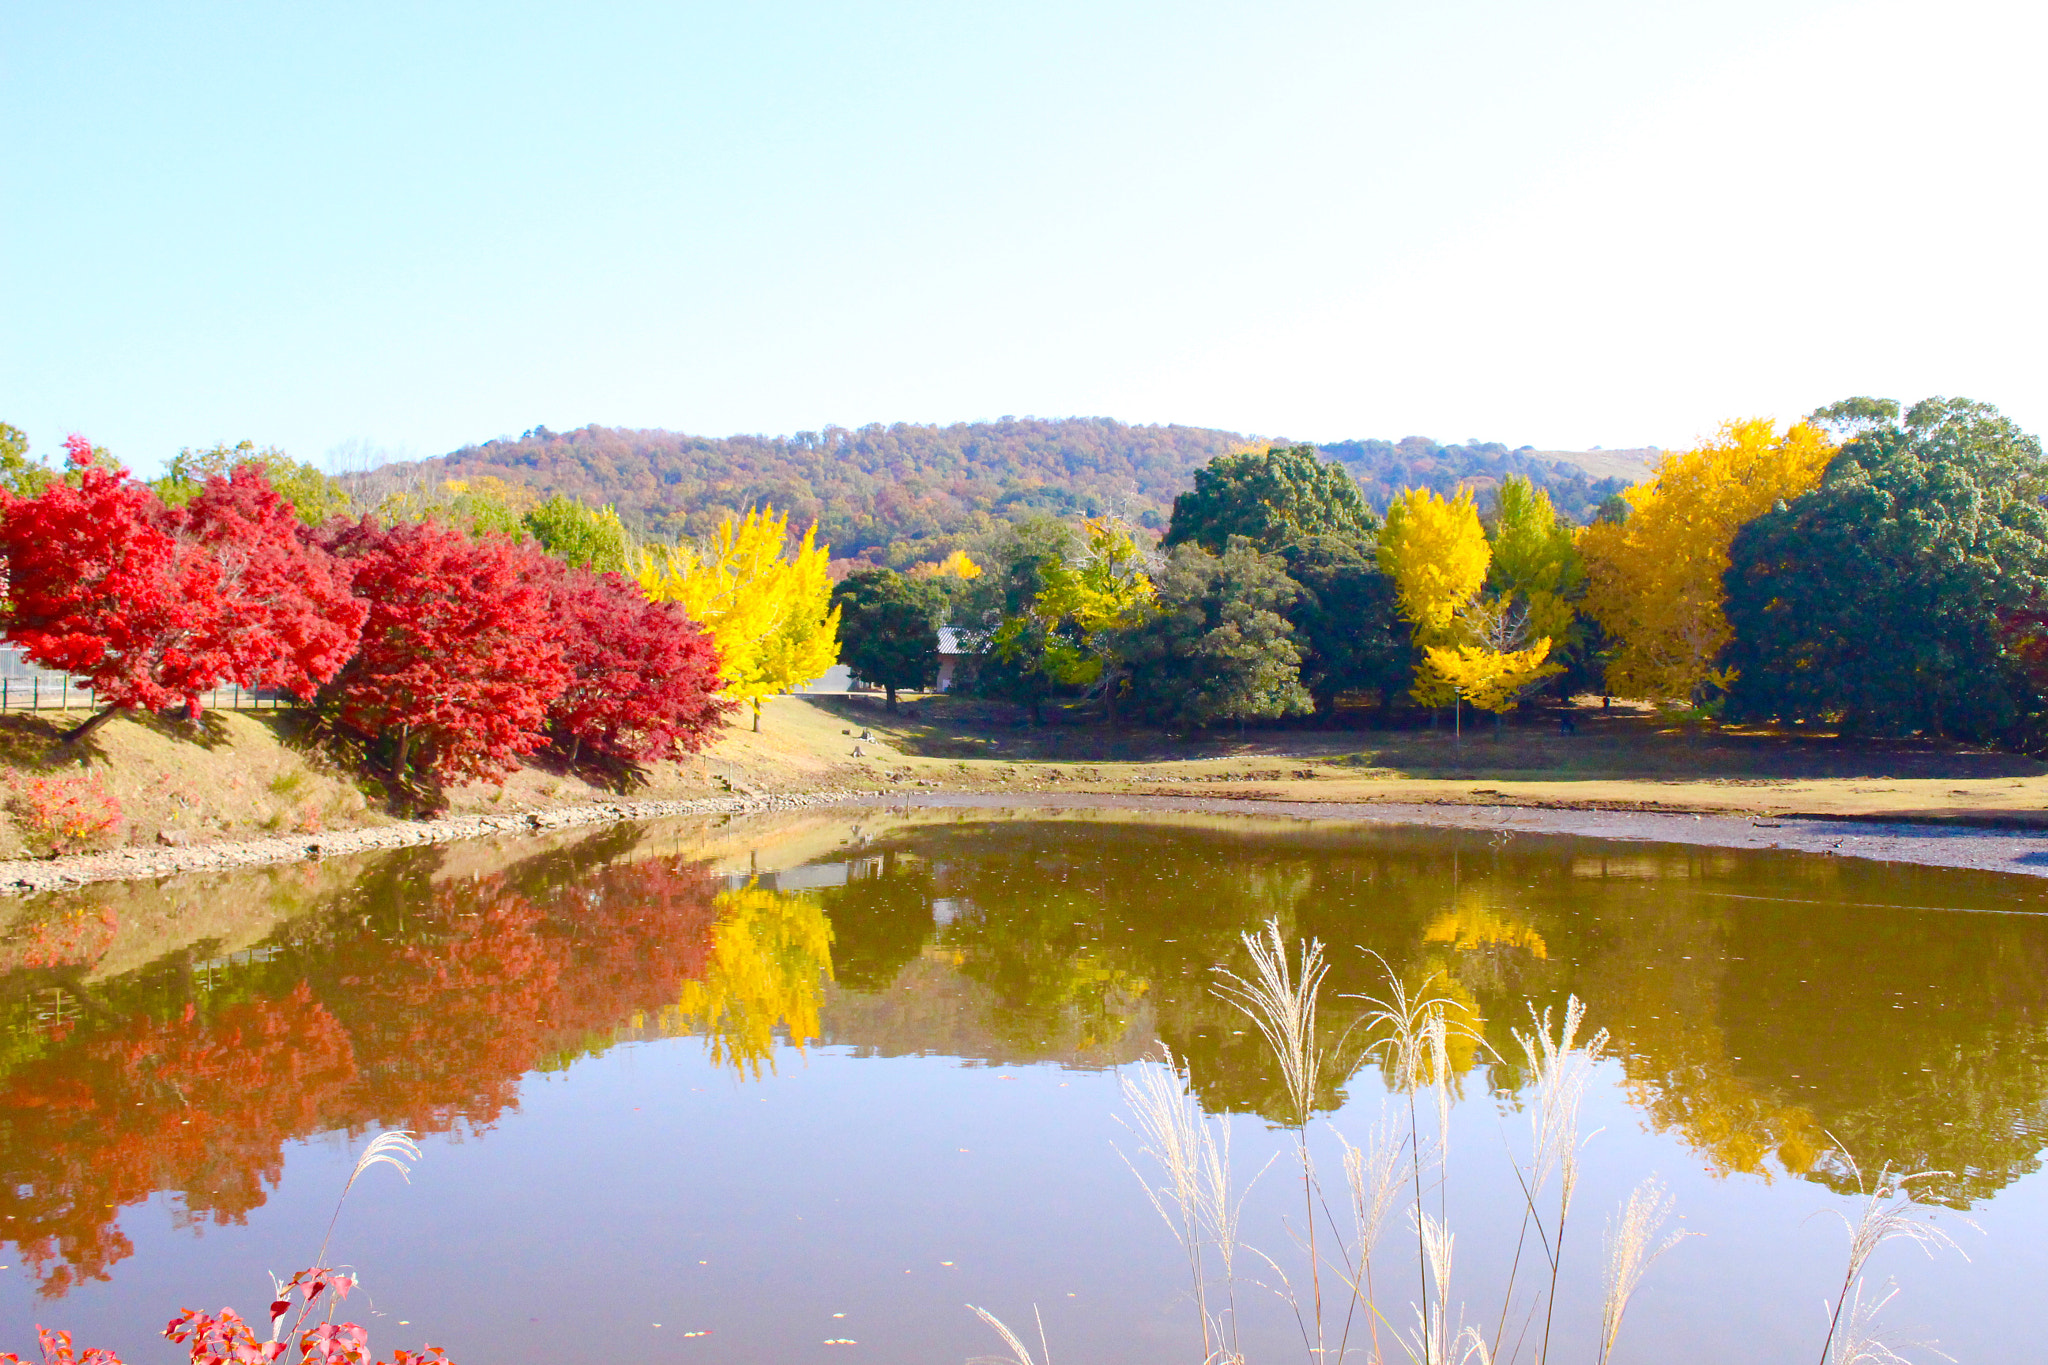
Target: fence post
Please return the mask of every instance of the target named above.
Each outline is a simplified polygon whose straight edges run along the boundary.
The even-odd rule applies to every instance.
[[[34,677],[32,685],[32,710],[40,711],[40,671]]]

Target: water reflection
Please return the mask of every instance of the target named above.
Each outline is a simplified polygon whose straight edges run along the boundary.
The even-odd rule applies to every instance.
[[[772,1065],[779,1034],[800,1046],[819,1034],[819,1008],[825,984],[832,980],[832,932],[821,906],[812,896],[787,892],[750,880],[746,885],[719,893],[714,899],[716,918],[709,957],[701,971],[682,980],[679,1000],[667,1022],[674,1031],[703,1035],[713,1061],[753,1078]]]
[[[183,1224],[238,1223],[276,1187],[287,1142],[312,1134],[401,1126],[424,1132],[486,1130],[518,1102],[522,1079],[634,1039],[687,1030],[741,1078],[773,1068],[779,1046],[819,1039],[865,1056],[937,1054],[990,1064],[1119,1065],[1164,1041],[1189,1061],[1205,1107],[1283,1120],[1289,1110],[1260,1039],[1210,988],[1217,966],[1245,969],[1238,935],[1267,919],[1331,945],[1325,1045],[1355,1059],[1354,1007],[1331,996],[1374,988],[1378,953],[1411,985],[1438,974],[1473,1031],[1506,1056],[1526,1010],[1578,994],[1612,1036],[1630,1097],[1649,1126],[1682,1136],[1709,1171],[1850,1184],[1822,1154],[1837,1137],[1864,1166],[1954,1171],[1940,1197],[1967,1206],[2037,1168],[2048,1111],[2048,901],[2038,885],[2012,878],[1784,855],[1602,847],[1585,841],[1201,818],[1008,820],[949,811],[803,827],[785,855],[736,826],[688,840],[624,828],[533,853],[434,848],[219,881],[81,893],[22,906],[0,950],[0,1230],[48,1296],[107,1274],[133,1250],[115,1219],[121,1209],[167,1191]],[[1512,1096],[1522,1077],[1471,1043],[1452,1058],[1467,1080]],[[1316,1102],[1333,1109],[1345,1096],[1333,1079]]]
[[[1378,952],[1413,986],[1440,972],[1470,1026],[1505,1056],[1527,1010],[1578,993],[1613,1034],[1630,1093],[1651,1126],[1681,1134],[1715,1173],[1798,1174],[1846,1192],[1854,1183],[1819,1158],[1833,1134],[1866,1165],[1954,1171],[1938,1195],[1963,1206],[2036,1169],[2048,1118],[2048,920],[2040,887],[2014,878],[1803,857],[1684,851],[1590,852],[1582,840],[1523,838],[1501,844],[1452,833],[1277,826],[1254,835],[1220,822],[978,822],[910,828],[864,845],[863,875],[825,896],[842,948],[863,954],[862,976],[845,978],[822,1019],[828,1038],[862,1044],[877,999],[972,987],[973,1020],[949,1012],[923,1048],[1008,1062],[1056,1056],[1078,1065],[1139,1055],[1155,1036],[1189,1059],[1205,1106],[1283,1120],[1287,1110],[1256,1035],[1208,989],[1215,965],[1241,966],[1237,935],[1267,918],[1331,944],[1334,992],[1370,990]],[[1326,1046],[1357,1055],[1352,1012],[1327,1009]],[[882,1050],[921,1050],[901,1008],[887,1021]],[[1521,1086],[1513,1065],[1495,1061],[1487,1079],[1505,1094]],[[1452,1059],[1461,1072],[1477,1067],[1485,1053],[1469,1044]],[[1344,1097],[1333,1082],[1319,1102],[1334,1109]]]

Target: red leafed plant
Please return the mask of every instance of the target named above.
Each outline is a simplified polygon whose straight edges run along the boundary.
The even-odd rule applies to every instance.
[[[81,1352],[75,1351],[70,1332],[52,1332],[38,1325],[37,1332],[44,1365],[123,1365],[118,1356],[114,1352],[98,1348],[89,1348]],[[0,1363],[7,1365],[28,1365],[13,1353],[0,1353]]]
[[[649,602],[639,589],[618,575],[563,566],[550,581],[555,618],[563,633],[570,681],[550,709],[550,721],[569,738],[571,763],[582,748],[622,762],[646,762],[701,748],[733,703],[716,695],[722,686],[716,645],[677,602]]]
[[[9,803],[28,842],[56,855],[100,846],[110,841],[123,819],[120,801],[95,774],[31,777],[16,784]]]
[[[352,573],[354,595],[369,608],[356,654],[330,684],[327,696],[340,723],[391,743],[391,771],[403,784],[417,771],[432,783],[501,777],[516,766],[518,755],[540,749],[549,705],[568,682],[560,633],[553,621],[547,593],[537,581],[541,557],[497,536],[478,541],[431,521],[388,526],[366,519],[329,528],[328,546]]]
[[[337,673],[353,650],[368,609],[351,594],[348,572],[301,525],[292,505],[271,488],[260,465],[237,465],[227,477],[212,476],[188,505],[164,516],[179,538],[209,550],[220,572],[220,592],[229,620],[222,642],[230,677],[244,685],[281,687],[307,697]]]

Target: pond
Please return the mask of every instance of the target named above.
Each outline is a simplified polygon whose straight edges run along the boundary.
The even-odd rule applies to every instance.
[[[1604,1225],[1645,1177],[1669,1190],[1684,1239],[1648,1269],[1623,1326],[1615,1361],[1817,1360],[1842,1276],[1858,1171],[1927,1171],[1921,1211],[1961,1245],[1930,1258],[1896,1242],[1876,1253],[1869,1280],[1900,1285],[1881,1321],[1964,1360],[2017,1359],[2047,1326],[2048,885],[2027,878],[1816,857],[1320,821],[1104,810],[963,810],[929,806],[629,826],[542,842],[453,845],[228,876],[87,889],[12,907],[0,962],[0,1350],[30,1351],[37,1321],[144,1362],[177,1354],[155,1335],[180,1307],[264,1312],[271,1272],[312,1264],[333,1219],[330,1259],[362,1276],[348,1307],[381,1353],[431,1340],[461,1362],[963,1360],[1003,1350],[966,1305],[982,1305],[1062,1363],[1202,1359],[1187,1260],[1133,1170],[1159,1182],[1121,1086],[1164,1046],[1185,1062],[1199,1106],[1227,1127],[1242,1206],[1232,1334],[1252,1362],[1301,1360],[1314,1297],[1288,1094],[1259,1030],[1217,993],[1219,970],[1252,971],[1242,936],[1273,920],[1288,943],[1320,939],[1331,962],[1316,1033],[1329,1060],[1307,1136],[1333,1222],[1317,1229],[1331,1355],[1349,1304],[1331,1239],[1351,1228],[1340,1147],[1408,1117],[1358,1020],[1392,973],[1448,999],[1448,1159],[1428,1174],[1422,1205],[1456,1234],[1448,1304],[1528,1362],[1549,1319],[1553,1361],[1599,1357]],[[1512,1032],[1576,996],[1610,1041],[1592,1070],[1554,1310],[1537,1237],[1522,1233],[1532,1079]],[[1420,1271],[1403,1203],[1376,1254],[1381,1350],[1410,1325]],[[335,1218],[336,1198],[368,1138],[393,1127],[420,1135],[409,1184],[385,1166],[366,1170]],[[1347,1358],[1371,1359],[1370,1319],[1352,1313]],[[1416,1108],[1425,1150],[1438,1124],[1428,1088]]]

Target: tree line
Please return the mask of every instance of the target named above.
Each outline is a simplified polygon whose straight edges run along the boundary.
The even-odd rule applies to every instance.
[[[73,435],[60,469],[31,460],[18,430],[0,426],[0,553],[6,563],[5,636],[36,664],[82,679],[100,708],[63,738],[76,744],[116,714],[146,710],[198,719],[202,696],[227,683],[288,693],[309,707],[330,738],[388,774],[399,804],[437,805],[448,782],[503,778],[523,757],[553,745],[573,765],[586,761],[625,779],[646,762],[700,749],[734,707],[815,677],[837,657],[825,553],[805,538],[790,546],[785,521],[765,511],[734,518],[701,547],[636,546],[613,512],[513,489],[452,482],[431,494],[407,493],[362,510],[335,480],[276,451],[243,446],[183,452],[154,484],[137,480],[105,450]]]
[[[201,695],[229,682],[291,693],[413,799],[432,804],[448,781],[497,778],[543,747],[629,775],[643,763],[700,748],[732,710],[809,683],[839,659],[890,694],[935,683],[941,624],[959,632],[963,689],[1041,714],[1049,701],[1091,703],[1103,717],[1177,729],[1475,708],[1497,716],[1588,690],[1670,703],[1697,715],[2039,747],[2048,723],[2048,481],[2038,440],[1979,402],[1851,398],[1788,425],[1734,420],[1697,448],[1663,455],[1649,480],[1608,498],[1582,527],[1533,481],[1510,473],[1482,504],[1471,489],[1406,488],[1380,514],[1348,470],[1310,445],[1252,445],[1219,453],[1194,472],[1158,539],[1116,517],[1027,516],[912,572],[864,568],[831,582],[830,547],[770,506],[729,513],[700,538],[642,540],[615,512],[490,476],[393,487],[373,506],[321,471],[250,443],[182,453],[150,484],[78,436],[60,469],[31,461],[18,431],[0,425],[0,554],[6,558],[5,635],[35,663],[85,679],[102,707],[71,740],[125,709],[198,714]]]
[[[1219,455],[1193,475],[1159,542],[1113,519],[1030,518],[985,540],[970,573],[861,570],[840,584],[845,656],[858,675],[892,690],[930,686],[938,668],[936,625],[950,620],[966,643],[965,689],[1040,711],[1051,699],[1090,701],[1105,716],[1179,728],[1321,716],[1358,704],[1380,711],[1474,707],[1496,715],[1589,691],[1668,703],[1696,716],[2037,747],[2048,737],[2048,482],[2039,442],[1987,404],[1937,397],[1915,404],[1854,397],[1781,428],[1766,420],[1733,420],[1693,450],[1664,453],[1649,479],[1605,500],[1589,524],[1577,527],[1534,482],[1510,473],[1483,506],[1470,490],[1404,489],[1379,516],[1348,470],[1310,446],[1248,447]]]

